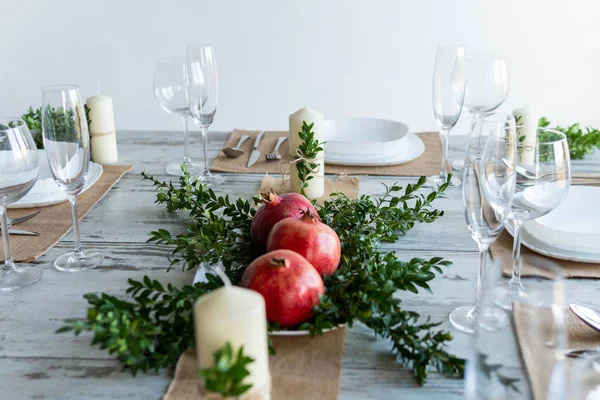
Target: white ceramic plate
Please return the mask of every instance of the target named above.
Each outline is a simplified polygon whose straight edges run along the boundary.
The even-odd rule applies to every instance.
[[[338,156],[330,154],[327,147],[325,153],[325,162],[332,165],[353,166],[385,166],[402,164],[407,163],[417,158],[422,155],[425,149],[425,146],[422,140],[416,135],[412,133],[408,133],[403,140],[402,147],[397,153],[391,156],[370,157],[348,156]],[[329,147],[329,142],[325,144]]]
[[[326,144],[326,153],[336,158],[381,157],[389,158],[397,155],[397,153],[405,148],[406,137],[409,132],[409,126],[401,122],[381,119],[367,118],[345,118],[341,119],[327,119],[324,124],[324,133]]]
[[[600,263],[600,254],[592,254],[585,252],[575,251],[577,250],[562,249],[555,247],[536,239],[526,229],[522,229],[522,245],[537,253],[553,258],[563,260],[587,263]],[[507,223],[506,228],[509,233],[513,235],[513,226]]]
[[[276,336],[307,336],[311,333],[307,330],[295,330],[293,331],[277,331],[271,332],[271,335]],[[193,283],[202,282],[206,282],[206,275],[207,271],[206,266],[202,265],[197,268],[194,278]],[[335,330],[339,329],[346,325],[340,325],[331,329],[324,329],[323,331],[324,333]]]
[[[8,206],[8,208],[29,208],[47,206],[61,203],[68,200],[66,196],[56,185],[53,180],[44,150],[38,150],[39,176],[34,186],[28,194],[18,201]],[[81,193],[83,193],[96,183],[103,173],[102,165],[90,161],[89,168],[85,184]]]

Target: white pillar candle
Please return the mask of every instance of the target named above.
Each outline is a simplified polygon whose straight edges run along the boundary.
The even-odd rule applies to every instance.
[[[314,133],[314,138],[320,142],[324,142],[324,116],[311,108],[305,107],[289,116],[289,153],[292,159],[297,156],[297,148],[301,145],[302,141],[298,135],[302,130],[303,121],[309,125],[314,124],[312,130]],[[318,171],[314,175],[313,179],[308,181],[308,186],[304,189],[306,196],[310,199],[314,199],[322,197],[324,193],[325,182],[324,177],[324,152],[322,151],[317,156]],[[290,186],[292,192],[301,193],[300,182],[297,171],[296,164],[292,163],[290,169]]]
[[[270,377],[268,355],[266,314],[265,303],[263,297],[255,291],[233,286],[227,286],[209,293],[199,298],[194,305],[194,317],[196,340],[196,349],[199,368],[209,368],[213,366],[213,354],[229,341],[235,353],[243,345],[244,353],[256,360],[248,365],[249,375],[243,383],[252,384],[252,388],[245,394],[255,393],[262,396],[258,398],[265,400],[270,399]]]
[[[518,141],[521,146],[521,150],[519,155],[521,164],[526,165],[530,165],[534,163],[535,153],[535,146],[537,142],[537,129],[539,122],[539,115],[537,110],[527,107],[523,107],[512,110],[515,118],[517,126],[524,126],[517,129],[517,137]]]
[[[91,156],[93,161],[103,164],[109,164],[118,162],[118,156],[114,118],[112,98],[108,96],[100,95],[87,98],[86,103],[89,110],[89,119],[91,122],[89,128],[91,139]]]

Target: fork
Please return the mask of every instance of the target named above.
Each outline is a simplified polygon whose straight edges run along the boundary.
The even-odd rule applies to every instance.
[[[280,153],[279,152],[279,148],[281,144],[287,140],[287,136],[282,136],[280,137],[279,137],[277,142],[272,152],[265,155],[267,161],[276,161],[281,159],[282,158]]]
[[[14,218],[10,218],[7,214],[7,224],[9,228],[13,225],[19,224],[28,220],[38,215],[41,211],[42,210],[39,210],[31,214],[22,217]]]

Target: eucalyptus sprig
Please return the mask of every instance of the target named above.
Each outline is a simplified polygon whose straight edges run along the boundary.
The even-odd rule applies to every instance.
[[[247,356],[244,352],[243,346],[235,353],[230,342],[226,342],[224,346],[216,351],[213,355],[214,363],[212,367],[203,369],[198,369],[197,376],[203,380],[205,389],[210,392],[219,394],[225,397],[238,397],[252,388],[252,384],[248,384],[244,383],[245,378],[250,375],[247,366],[256,360],[251,357]]]
[[[305,189],[308,185],[308,181],[314,179],[314,173],[318,170],[319,165],[315,160],[323,149],[323,144],[316,139],[315,139],[313,130],[314,123],[308,124],[303,120],[302,130],[298,133],[301,143],[298,147],[297,150],[298,155],[294,157],[294,159],[300,183],[301,194],[305,195]]]
[[[432,223],[444,214],[431,205],[448,187],[449,181],[426,194],[422,193],[426,180],[423,176],[416,184],[384,186],[384,195],[373,197],[365,195],[353,200],[342,194],[335,194],[317,208],[321,219],[335,230],[342,242],[342,256],[340,265],[334,275],[324,277],[325,294],[313,311],[313,317],[296,328],[309,330],[313,335],[322,334],[325,329],[360,321],[377,335],[390,341],[393,352],[401,363],[412,369],[418,383],[423,384],[431,367],[449,376],[463,376],[464,361],[448,353],[445,346],[453,338],[449,332],[438,329],[439,324],[405,308],[401,300],[395,296],[397,291],[407,291],[416,294],[423,290],[432,293],[429,284],[450,262],[437,257],[427,260],[418,257],[404,262],[395,252],[386,251],[380,244],[399,240],[417,223]],[[140,282],[131,280],[128,292],[132,297],[131,301],[119,300],[107,294],[87,296],[89,307],[85,320],[69,320],[62,331],[73,330],[77,333],[90,330],[94,336],[92,343],[115,353],[125,368],[145,370],[174,366],[180,353],[195,345],[191,317],[193,302],[201,295],[222,286],[221,280],[207,273],[208,283],[199,283],[179,289],[169,286],[165,289],[158,282],[145,278]],[[228,196],[219,196],[199,182],[190,183],[190,177],[186,171],[178,186],[144,174],[144,179],[151,181],[158,190],[156,202],[173,212],[186,211],[189,222],[186,232],[175,235],[163,229],[151,233],[150,241],[174,247],[170,265],[181,264],[184,269],[195,268],[201,264],[221,264],[234,285],[239,285],[245,266],[257,256],[250,239],[250,225],[255,212],[250,202],[244,199],[230,200]],[[269,330],[281,329],[275,324],[269,324]]]
[[[27,112],[21,116],[21,117],[27,125],[34,139],[37,149],[44,149],[42,130],[42,108],[40,107],[35,110],[30,106]],[[71,110],[65,113],[62,109],[49,109],[53,121],[61,121],[57,126],[58,135],[56,140],[71,140],[69,139],[64,139],[76,131],[74,123],[74,114]],[[91,123],[89,116],[90,110],[86,103],[84,109],[89,127]]]

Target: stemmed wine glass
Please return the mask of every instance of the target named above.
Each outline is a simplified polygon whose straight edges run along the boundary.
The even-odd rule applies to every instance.
[[[155,97],[163,110],[170,114],[180,115],[183,127],[184,145],[184,157],[182,163],[172,163],[167,166],[166,171],[169,175],[181,176],[183,173],[181,168],[181,164],[185,165],[188,171],[192,176],[201,174],[202,169],[200,165],[192,162],[189,152],[188,118],[190,115],[188,103],[185,90],[185,57],[171,57],[158,60],[155,68],[154,81],[154,91]]]
[[[204,168],[202,172],[198,177],[201,182],[211,185],[216,185],[222,183],[223,179],[219,175],[213,174],[209,171],[208,158],[208,139],[207,135],[208,129],[213,122],[217,110],[218,100],[218,81],[216,61],[212,45],[188,45],[186,50],[185,73],[186,91],[189,109],[191,115],[195,123],[200,127],[203,140],[204,164]]]
[[[463,203],[467,225],[473,239],[477,244],[479,251],[479,269],[478,274],[475,306],[462,306],[452,311],[449,317],[450,321],[455,328],[466,333],[473,333],[478,314],[481,295],[482,280],[487,260],[489,247],[497,238],[502,231],[511,208],[516,179],[515,165],[516,151],[516,133],[514,116],[506,114],[497,114],[477,122],[477,133],[472,131],[468,141],[462,185]]]
[[[487,55],[471,55],[466,57],[466,62],[465,71],[467,84],[466,85],[464,100],[464,107],[473,115],[471,127],[471,132],[474,128],[478,121],[484,118],[485,114],[492,112],[502,105],[508,95],[510,85],[507,64],[505,59],[492,57]],[[463,160],[457,160],[452,163],[452,170],[460,170],[464,167]]]
[[[67,195],[70,205],[73,223],[74,241],[74,250],[63,255],[55,260],[54,266],[57,270],[65,272],[73,272],[96,268],[103,260],[103,256],[96,252],[86,252],[81,246],[78,217],[76,204],[77,196],[82,190],[86,180],[90,158],[90,143],[87,119],[78,86],[74,85],[55,85],[42,88],[42,128],[44,145],[49,164],[55,183]]]
[[[27,194],[34,185],[38,177],[39,170],[35,143],[25,122],[18,118],[0,118],[0,216],[4,255],[4,265],[0,271],[0,292],[13,292],[36,282],[42,277],[43,271],[38,267],[32,266],[24,267],[16,265],[13,260],[8,230],[7,205],[14,203]]]
[[[509,217],[513,231],[513,261],[512,276],[503,294],[502,306],[509,309],[516,298],[528,296],[521,281],[522,260],[520,251],[521,247],[521,234],[523,222],[544,216],[557,207],[565,199],[571,184],[570,155],[567,139],[564,133],[553,129],[530,126],[517,126],[518,136],[526,135],[535,137],[518,141],[517,178],[514,199]]]
[[[465,50],[463,46],[457,45],[438,46],[433,76],[433,109],[436,122],[440,130],[440,135],[442,143],[442,161],[441,170],[439,175],[429,177],[429,182],[438,186],[446,182],[448,175],[446,171],[449,132],[456,124],[460,116],[462,110],[465,91]],[[460,186],[460,180],[452,176],[449,187],[456,187]]]

